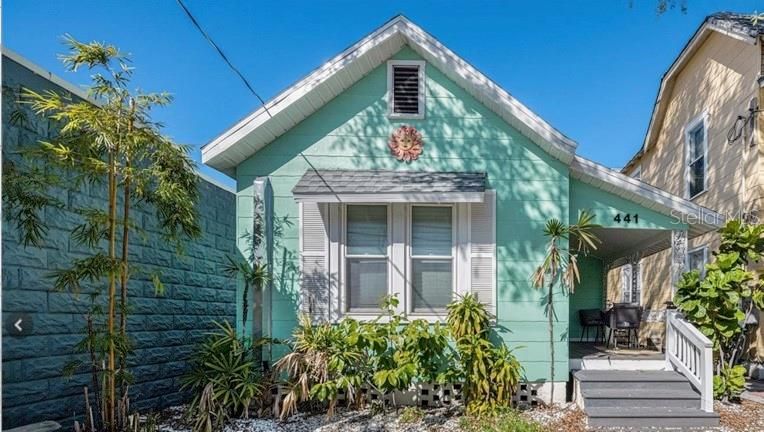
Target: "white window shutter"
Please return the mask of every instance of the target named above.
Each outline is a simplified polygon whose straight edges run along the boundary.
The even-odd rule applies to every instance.
[[[470,203],[470,257],[471,291],[476,294],[479,300],[487,305],[489,312],[495,316],[497,299],[496,290],[496,196],[495,191],[486,190],[483,203]]]
[[[315,321],[325,321],[329,319],[330,303],[330,296],[328,270],[328,251],[329,213],[327,204],[307,202],[302,202],[300,206],[300,284],[301,288],[300,309],[302,313],[307,314]]]

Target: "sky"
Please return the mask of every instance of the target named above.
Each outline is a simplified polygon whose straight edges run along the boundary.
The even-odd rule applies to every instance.
[[[266,101],[401,12],[507,90],[520,101],[579,144],[578,153],[612,168],[622,167],[641,146],[655,99],[660,78],[704,19],[710,13],[725,10],[747,13],[764,10],[763,0],[686,0],[686,14],[677,8],[659,16],[655,13],[658,0],[544,1],[365,1],[232,1],[184,0],[186,6]],[[2,0],[2,43],[38,65],[76,84],[88,84],[87,73],[66,73],[56,55],[65,51],[61,36],[67,33],[82,41],[98,40],[113,44],[131,55],[135,68],[133,85],[147,91],[167,91],[174,95],[174,104],[157,112],[155,118],[166,125],[165,132],[177,142],[194,146],[193,157],[200,162],[200,148],[260,106],[258,101],[192,25],[175,0]],[[234,180],[208,167],[200,166],[201,171],[231,186]]]

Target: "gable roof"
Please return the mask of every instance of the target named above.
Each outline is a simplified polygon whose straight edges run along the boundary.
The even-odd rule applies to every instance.
[[[719,12],[707,16],[666,72],[662,75],[653,110],[642,146],[622,169],[624,173],[638,161],[641,157],[655,142],[664,119],[668,103],[668,99],[672,92],[676,76],[714,31],[749,44],[755,44],[760,35],[764,35],[764,21],[760,20],[754,21],[751,15],[742,14],[731,12]]]
[[[299,123],[392,56],[405,45],[409,46],[429,63],[433,65],[482,103],[553,156],[567,163],[571,162],[577,144],[534,113],[494,82],[407,18],[400,14],[281,93],[213,140],[202,148],[202,162],[232,176],[237,165]]]

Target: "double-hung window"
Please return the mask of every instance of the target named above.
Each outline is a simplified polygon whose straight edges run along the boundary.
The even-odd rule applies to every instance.
[[[389,267],[388,252],[389,248],[388,211],[388,205],[347,205],[346,212],[345,286],[346,290],[346,307],[349,312],[370,312],[379,310],[381,299],[388,294],[389,279],[388,272]]]
[[[698,195],[706,190],[707,182],[707,136],[706,121],[705,114],[689,124],[686,132],[687,152],[686,183],[686,196],[691,199]]]
[[[454,210],[453,206],[416,205],[411,207],[410,245],[411,291],[411,313],[435,313],[444,311],[446,307],[453,299],[454,271],[454,231],[453,216]]]

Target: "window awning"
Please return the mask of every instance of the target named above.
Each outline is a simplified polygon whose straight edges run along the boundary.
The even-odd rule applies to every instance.
[[[486,182],[486,174],[482,172],[434,172],[379,170],[307,170],[292,190],[293,195],[298,202],[483,202]]]

